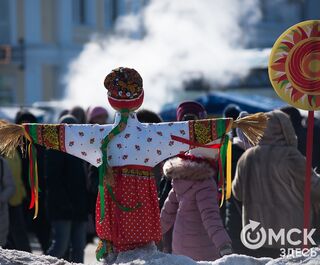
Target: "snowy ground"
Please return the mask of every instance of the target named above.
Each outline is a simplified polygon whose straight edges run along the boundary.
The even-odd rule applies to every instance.
[[[267,258],[258,259],[241,255],[232,255],[224,257],[214,262],[196,262],[186,257],[167,254],[157,251],[155,247],[151,246],[146,248],[125,252],[120,254],[114,264],[129,265],[195,265],[199,264],[204,265],[294,265],[298,264],[311,265],[320,265],[320,249],[314,249],[313,254],[314,257],[293,257],[281,258],[274,260]],[[12,250],[5,250],[0,247],[0,264],[3,265],[48,265],[72,265],[69,262],[48,256],[32,254],[24,252]],[[102,265],[102,263],[94,262],[89,265]]]

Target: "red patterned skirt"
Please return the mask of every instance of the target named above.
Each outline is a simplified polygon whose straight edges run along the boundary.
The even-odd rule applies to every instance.
[[[96,207],[96,228],[98,236],[102,240],[111,242],[116,252],[131,250],[135,248],[143,246],[153,241],[157,242],[161,240],[161,232],[159,208],[156,185],[154,177],[151,171],[152,167],[131,166],[113,168],[115,183],[113,187],[113,192],[115,195],[116,203],[111,197],[107,189],[105,188],[105,219],[100,223],[100,194],[98,197]],[[131,211],[123,211],[115,204],[117,203],[125,207],[134,208],[138,205],[140,206]]]

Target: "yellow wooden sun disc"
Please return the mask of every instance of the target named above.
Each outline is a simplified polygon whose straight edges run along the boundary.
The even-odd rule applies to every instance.
[[[275,43],[272,49],[269,61],[269,77],[273,87],[278,95],[289,104],[297,108],[307,110],[320,110],[320,20],[310,20],[296,24],[285,31],[278,39]]]

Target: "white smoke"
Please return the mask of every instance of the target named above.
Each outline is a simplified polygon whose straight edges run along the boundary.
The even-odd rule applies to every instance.
[[[172,100],[172,89],[182,88],[182,82],[197,75],[201,75],[213,84],[225,85],[233,80],[234,76],[246,75],[250,66],[245,58],[244,48],[247,28],[260,18],[257,0],[151,0],[148,6],[139,14],[131,14],[118,20],[114,35],[96,37],[86,44],[81,54],[71,64],[66,78],[67,86],[66,99],[83,106],[94,105],[106,105],[107,93],[103,86],[103,81],[106,75],[113,69],[120,66],[135,68],[141,75],[144,81],[145,98],[143,107],[158,110],[165,103]],[[138,39],[139,34],[144,36]]]

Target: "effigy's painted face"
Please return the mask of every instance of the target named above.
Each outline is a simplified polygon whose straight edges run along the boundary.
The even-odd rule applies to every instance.
[[[122,109],[128,109],[131,111],[138,109],[142,104],[144,95],[143,88],[143,82],[141,77],[137,71],[129,68],[121,67],[114,69],[111,73],[107,75],[104,81],[104,85],[108,92],[108,100],[111,106],[118,111]]]

